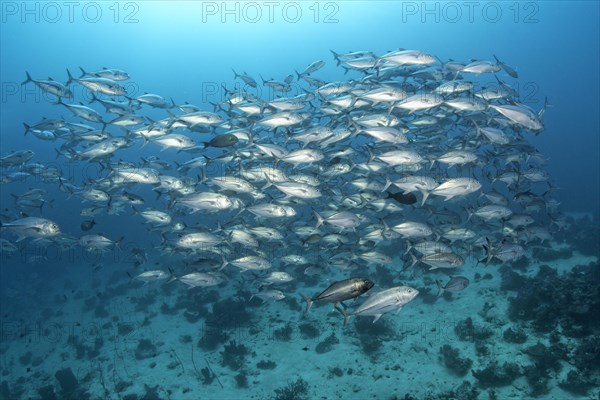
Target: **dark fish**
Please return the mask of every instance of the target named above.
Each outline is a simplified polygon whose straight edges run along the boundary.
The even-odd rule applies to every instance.
[[[364,278],[351,278],[335,282],[322,292],[313,298],[309,298],[308,296],[302,295],[307,303],[305,314],[309,311],[314,302],[333,303],[336,310],[343,314],[338,305],[342,302],[357,297],[366,292],[373,287],[374,283],[368,279]]]
[[[417,200],[416,196],[412,193],[408,193],[404,194],[400,192],[396,193],[387,192],[388,196],[388,198],[391,198],[395,200],[401,204],[410,205],[411,205],[417,202]]]
[[[238,142],[239,140],[235,135],[231,134],[224,134],[217,136],[208,142],[205,142],[204,145],[206,147],[214,147],[221,148],[228,147],[232,146]]]
[[[95,224],[96,224],[94,219],[90,220],[86,220],[82,222],[81,223],[81,230],[84,231],[88,231],[92,229]]]
[[[445,286],[443,285],[441,281],[437,280],[436,281],[438,288],[438,292],[437,297],[441,296],[445,291],[452,292],[456,292],[460,291],[464,289],[469,285],[469,280],[465,277],[461,276],[457,276],[451,278]]]

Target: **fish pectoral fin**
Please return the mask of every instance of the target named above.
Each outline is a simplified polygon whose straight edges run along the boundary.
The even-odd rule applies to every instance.
[[[374,320],[371,322],[374,323],[384,314],[377,314],[373,316],[375,317]]]

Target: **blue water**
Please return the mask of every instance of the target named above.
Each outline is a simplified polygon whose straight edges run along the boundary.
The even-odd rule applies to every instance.
[[[3,6],[1,75],[3,84],[2,146],[8,150],[22,144],[21,123],[45,115],[57,115],[65,112],[41,100],[34,108],[35,95],[24,93],[19,85],[27,69],[35,78],[48,76],[66,81],[65,67],[76,71],[80,64],[84,69],[119,68],[129,72],[139,93],[146,91],[208,107],[207,101],[219,100],[223,93],[218,88],[223,83],[233,85],[232,68],[256,76],[280,79],[318,59],[329,61],[327,67],[317,75],[326,81],[340,74],[334,67],[329,50],[345,51],[368,50],[380,54],[400,47],[422,49],[445,60],[492,59],[492,54],[518,69],[524,104],[540,110],[546,95],[552,107],[547,113],[546,130],[532,141],[550,160],[548,168],[559,190],[555,196],[567,210],[597,213],[599,204],[598,69],[598,7],[594,2],[530,2],[456,7],[456,3],[424,5],[419,2],[408,2],[404,6],[391,2],[333,2],[316,5],[284,3],[270,11],[269,7],[256,7],[233,3],[229,14],[219,2],[182,2],[167,6],[161,2],[90,6],[73,7],[71,23],[68,8],[43,7],[39,2],[30,14],[18,3],[5,2]],[[43,145],[28,137],[27,145],[33,148]]]
[[[26,71],[39,80],[49,77],[64,83],[67,79],[66,69],[79,75],[79,67],[94,71],[105,67],[126,70],[132,78],[126,84],[131,98],[147,92],[159,94],[180,104],[188,102],[207,110],[226,97],[222,85],[231,88],[242,81],[234,80],[232,69],[249,74],[259,81],[259,76],[281,80],[317,60],[326,60],[326,66],[313,75],[327,82],[362,77],[353,70],[346,75],[337,67],[330,52],[371,51],[379,56],[397,48],[424,50],[444,60],[493,59],[493,54],[519,71],[518,88],[521,102],[538,112],[548,99],[543,131],[538,135],[526,133],[527,140],[549,160],[546,168],[556,189],[551,195],[560,203],[560,213],[590,214],[597,224],[600,213],[600,90],[599,73],[600,8],[598,2],[461,2],[439,3],[378,1],[318,2],[199,2],[191,1],[105,2],[57,3],[3,1],[0,31],[0,155],[27,148],[36,152],[33,161],[60,168],[76,184],[105,176],[96,165],[56,158],[55,144],[23,135],[23,122],[32,123],[43,117],[72,119],[70,112],[30,84],[22,86]],[[31,278],[68,279],[74,289],[99,277],[89,272],[91,265],[103,264],[105,280],[122,265],[129,265],[133,258],[114,260],[78,251],[68,255],[44,254],[58,262],[46,262],[47,268],[24,261],[37,250],[29,248],[19,257],[2,255],[3,288],[23,288]],[[55,200],[51,208],[45,206],[43,216],[59,222],[62,231],[80,237],[80,198],[66,196],[55,187],[32,179],[0,186],[0,210],[14,212],[12,195],[37,186],[44,187]],[[115,239],[125,235],[127,251],[137,246],[150,250],[161,244],[159,235],[147,236],[146,226],[127,213],[119,216],[100,215],[94,232]],[[138,144],[122,153],[124,159],[154,154],[166,161],[180,160],[179,155],[169,150],[158,153],[158,147],[140,150]],[[25,304],[22,312],[11,302],[0,304],[0,309],[12,323],[32,310]],[[3,351],[3,378],[12,383],[27,374],[13,371]],[[275,97],[265,87],[248,90],[267,100]],[[166,117],[163,110],[145,110],[147,115],[156,119]],[[150,261],[167,269],[169,257],[157,258]],[[154,195],[149,188],[134,191],[150,200]],[[14,335],[3,332],[3,346],[8,346]],[[41,364],[51,376],[60,367]],[[76,100],[81,101],[82,88],[75,86]],[[290,95],[303,93],[295,83]],[[164,204],[149,200],[145,207]],[[27,296],[35,296],[37,289],[27,290]],[[242,399],[250,392],[239,392]]]

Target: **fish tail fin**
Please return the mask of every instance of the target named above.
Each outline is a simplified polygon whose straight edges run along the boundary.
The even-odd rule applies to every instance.
[[[68,79],[66,84],[67,86],[73,82],[74,80],[74,79],[68,68],[65,70],[67,71]]]
[[[339,66],[341,61],[340,58],[340,54],[339,54],[332,50],[329,51],[333,54],[333,56],[336,61],[336,66]]]
[[[409,254],[410,250],[414,247],[413,246],[411,242],[407,240],[406,242],[407,248],[404,254],[404,255]]]
[[[81,72],[81,74],[79,78],[82,78],[86,76],[87,75],[89,74],[80,66],[79,67],[79,68]]]
[[[317,219],[317,223],[315,226],[314,231],[316,231],[324,222],[324,221],[323,217],[319,214],[313,209],[313,212],[315,216]]]
[[[229,263],[223,256],[221,256],[222,262],[222,263],[218,270],[220,271],[226,267]]]
[[[428,198],[430,194],[430,192],[425,190],[420,190],[420,191],[422,195],[422,199],[420,205],[422,208]]]
[[[265,174],[265,178],[267,182],[262,188],[263,191],[268,188],[272,186],[273,185],[273,181],[270,179],[269,174]]]
[[[386,175],[386,180],[384,188],[380,191],[383,192],[385,192],[388,194],[388,198],[390,197],[389,194],[389,192],[386,192],[387,190],[392,184],[392,181]]]
[[[25,129],[24,136],[27,135],[27,134],[31,128],[28,124],[24,123],[23,124],[23,125]]]
[[[437,297],[439,297],[444,293],[444,289],[442,284],[441,281],[437,280],[436,281],[436,282],[438,289]]]
[[[171,194],[168,205],[168,209],[172,209],[175,204],[177,201],[177,200],[176,196],[172,195]]]
[[[119,249],[120,249],[121,244],[125,238],[125,236],[121,236],[115,243],[115,247]],[[110,209],[110,203],[109,201],[109,206],[108,206]]]
[[[343,325],[344,329],[346,327],[351,316],[352,315],[347,312],[343,308],[339,307],[337,308],[336,308],[344,317],[344,321]]]
[[[146,135],[142,134],[139,135],[142,137],[143,142],[141,146],[142,147],[144,147],[149,141],[148,137]]]
[[[418,259],[413,255],[415,254],[409,253],[409,256],[410,254],[412,260],[411,264],[403,269],[404,270],[411,268],[412,268],[418,263]]]
[[[467,222],[469,222],[474,213],[474,212],[469,209],[470,208],[464,207],[465,211],[468,215]]]
[[[304,313],[303,316],[307,315],[307,314],[310,310],[311,306],[312,308],[313,301],[310,297],[304,294],[301,294],[302,298],[306,301],[307,305]]]
[[[58,97],[56,102],[51,104],[58,105],[62,105],[66,106],[67,105],[63,102],[61,97]]]
[[[486,266],[487,266],[492,259],[493,257],[491,243],[489,239],[489,238],[486,237],[486,240],[487,244],[483,246],[486,252],[486,258],[483,260],[482,260]]]
[[[30,75],[29,72],[26,71],[26,80],[21,83],[21,85],[24,85],[28,83],[33,81],[33,80]]]
[[[367,145],[366,148],[367,152],[369,156],[369,160],[368,163],[371,163],[374,159],[376,157],[371,150],[370,146]]]
[[[170,278],[168,282],[166,283],[170,283],[178,279],[172,269],[169,266],[168,271],[169,269]]]

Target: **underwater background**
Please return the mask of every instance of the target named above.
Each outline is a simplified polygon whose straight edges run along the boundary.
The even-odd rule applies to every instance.
[[[257,290],[252,273],[226,268],[228,282],[213,287],[188,289],[179,282],[141,282],[132,278],[146,270],[175,271],[177,277],[196,269],[218,270],[222,258],[196,254],[205,264],[191,268],[181,253],[169,253],[160,232],[154,231],[128,206],[120,213],[95,214],[93,232],[120,242],[104,251],[88,251],[82,246],[47,246],[29,238],[19,241],[6,225],[0,236],[16,247],[3,246],[0,269],[1,365],[0,399],[159,399],[329,398],[378,399],[599,398],[600,378],[600,277],[599,273],[600,235],[599,6],[597,2],[360,2],[206,2],[196,1],[100,2],[1,2],[0,71],[1,80],[0,157],[22,149],[35,152],[31,161],[60,171],[64,180],[78,187],[95,185],[108,174],[99,163],[57,155],[58,143],[23,134],[23,123],[32,124],[46,117],[84,123],[34,84],[21,85],[28,72],[34,79],[67,82],[67,69],[78,79],[81,72],[113,68],[126,71],[131,78],[123,83],[130,98],[153,92],[178,105],[188,102],[210,112],[229,97],[228,89],[244,84],[232,71],[254,77],[259,86],[246,88],[255,96],[271,102],[281,95],[260,82],[294,76],[288,96],[302,95],[309,86],[295,76],[313,61],[325,60],[325,67],[311,74],[324,82],[359,80],[365,73],[339,68],[331,52],[368,51],[380,56],[400,48],[424,51],[444,61],[500,60],[518,70],[519,79],[514,81],[520,103],[543,115],[544,131],[522,135],[546,158],[552,199],[558,203],[556,213],[543,220],[553,237],[524,243],[524,258],[483,266],[485,241],[461,250],[466,261],[461,273],[470,279],[469,288],[437,297],[436,280],[448,281],[453,273],[406,269],[412,262],[404,244],[382,249],[393,261],[384,267],[361,264],[358,275],[368,275],[382,288],[408,283],[421,293],[399,313],[391,313],[374,323],[368,317],[356,317],[344,328],[344,319],[328,305],[313,308],[305,318],[303,294],[316,295],[335,281],[357,275],[355,271],[340,270],[316,276],[291,268],[297,283],[282,287],[284,301],[248,300]],[[83,235],[81,209],[91,204],[35,173],[27,177],[3,179],[0,190],[3,226],[25,216],[48,218],[77,241]],[[153,156],[173,165],[197,156],[139,141],[115,155],[111,161],[137,162]],[[311,256],[311,248],[289,237],[268,246],[269,262],[290,252]],[[130,189],[147,201],[140,209],[172,210],[165,195],[159,198],[149,187]],[[43,207],[18,207],[17,197],[33,187],[46,190]],[[189,216],[178,214],[178,221],[191,221],[215,232],[221,222],[213,213]],[[75,100],[108,115],[79,85],[71,84]],[[312,228],[317,222],[310,209],[334,201],[334,197],[313,202],[299,218]],[[144,115],[154,121],[170,117],[163,108],[144,108]],[[227,169],[219,162],[207,165],[207,177],[225,176]],[[335,257],[336,249],[328,246],[325,257]],[[211,148],[205,154],[216,158],[220,150]],[[3,178],[17,169],[2,168]],[[188,175],[200,180],[200,170]]]

